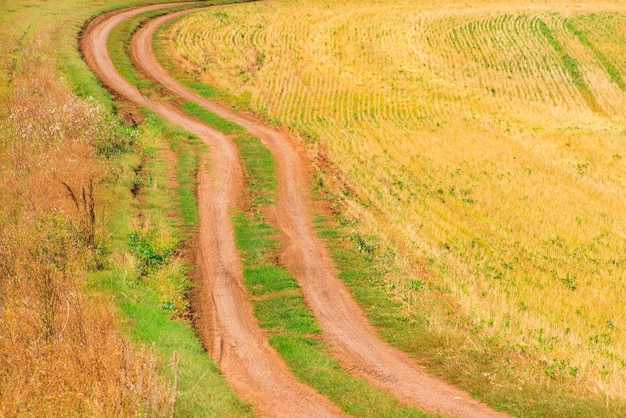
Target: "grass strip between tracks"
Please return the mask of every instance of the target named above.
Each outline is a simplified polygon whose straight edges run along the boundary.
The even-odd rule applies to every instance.
[[[244,167],[246,189],[241,206],[242,210],[234,216],[236,242],[242,256],[246,286],[251,296],[255,314],[270,336],[270,341],[298,379],[313,387],[337,404],[344,412],[358,416],[428,416],[417,409],[401,406],[393,397],[353,377],[342,369],[338,361],[331,356],[330,347],[319,338],[321,330],[304,302],[303,296],[297,281],[286,269],[275,262],[280,245],[276,237],[277,230],[267,224],[264,213],[276,201],[276,189],[275,164],[271,154],[258,139],[245,135],[235,138]]]

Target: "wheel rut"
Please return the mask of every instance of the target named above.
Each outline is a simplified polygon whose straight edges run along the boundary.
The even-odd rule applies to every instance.
[[[324,339],[334,346],[336,356],[347,370],[373,385],[386,390],[405,403],[416,405],[427,411],[462,417],[487,417],[506,416],[473,399],[466,393],[440,379],[426,375],[415,361],[379,338],[345,285],[338,279],[329,254],[312,227],[312,203],[308,193],[311,179],[307,172],[308,164],[297,141],[287,133],[266,124],[251,114],[234,111],[224,104],[206,99],[178,83],[160,66],[152,48],[152,38],[156,29],[167,21],[191,12],[187,10],[168,14],[152,19],[134,34],[131,44],[131,54],[138,69],[180,98],[197,104],[244,127],[271,151],[276,161],[279,187],[276,222],[283,242],[281,261],[298,280],[308,305],[323,331]],[[297,382],[267,343],[267,339],[254,320],[241,277],[241,268],[234,245],[232,227],[229,215],[242,184],[241,168],[234,145],[220,133],[186,116],[172,105],[163,102],[155,103],[142,96],[139,91],[117,75],[106,53],[106,38],[114,25],[143,11],[154,10],[162,6],[145,7],[109,14],[95,20],[83,41],[83,52],[91,48],[91,53],[85,54],[87,61],[105,84],[127,99],[149,108],[201,136],[211,148],[211,172],[201,171],[199,192],[201,227],[201,245],[199,257],[202,261],[201,276],[197,298],[203,320],[199,332],[213,355],[220,351],[220,368],[243,397],[255,403],[262,415],[316,416],[338,414],[338,410],[310,389]],[[301,404],[305,398],[312,409],[290,412],[284,407],[292,398]],[[266,361],[270,369],[255,373],[255,368]],[[285,385],[308,396],[287,394]],[[247,353],[246,343],[258,347],[254,353]],[[262,395],[260,388],[268,382],[273,382]]]

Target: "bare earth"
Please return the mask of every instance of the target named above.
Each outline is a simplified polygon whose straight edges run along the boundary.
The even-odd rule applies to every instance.
[[[321,416],[342,414],[339,410],[310,388],[298,382],[268,344],[266,336],[253,316],[242,279],[241,265],[235,248],[230,214],[242,186],[242,172],[236,148],[230,140],[217,131],[187,116],[168,102],[155,102],[146,98],[115,71],[106,50],[106,39],[115,25],[139,13],[172,5],[156,5],[108,13],[88,24],[81,42],[86,61],[103,82],[126,100],[145,106],[203,138],[211,150],[209,171],[202,169],[200,174],[199,197],[201,225],[198,261],[200,278],[194,299],[196,312],[200,315],[198,331],[207,348],[237,392],[255,405],[259,414],[265,416]],[[155,30],[166,21],[192,11],[181,11],[153,19],[133,36],[131,52],[138,69],[184,100],[194,102],[217,114],[242,126],[261,140],[274,156],[278,167],[279,199],[275,222],[281,233],[283,244],[282,262],[298,280],[308,305],[324,332],[324,338],[334,346],[336,355],[347,370],[376,386],[385,389],[403,402],[415,405],[430,412],[463,417],[507,416],[473,399],[469,395],[439,379],[427,376],[413,359],[380,339],[343,283],[338,279],[327,251],[312,227],[311,202],[308,192],[311,178],[307,173],[307,162],[294,138],[247,113],[235,112],[224,104],[203,98],[178,83],[161,67],[153,53],[151,41]]]

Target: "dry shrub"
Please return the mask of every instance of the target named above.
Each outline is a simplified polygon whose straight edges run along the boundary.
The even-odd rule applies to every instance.
[[[24,48],[11,81],[13,93],[8,100],[8,120],[0,122],[0,128],[3,132],[0,142],[0,162],[4,176],[4,191],[11,194],[5,200],[19,206],[11,208],[19,212],[23,205],[30,205],[29,209],[44,210],[51,208],[71,209],[75,202],[67,198],[67,189],[60,183],[65,183],[78,195],[88,188],[92,181],[97,181],[103,174],[102,164],[98,164],[95,155],[108,158],[131,147],[135,137],[134,131],[122,126],[98,104],[91,99],[83,100],[79,98],[57,80],[53,62],[40,52],[40,43],[36,42]]]
[[[1,262],[3,271],[13,271],[12,276],[2,276],[0,309],[0,416],[129,416],[141,413],[150,416],[171,416],[175,392],[159,380],[156,373],[156,359],[148,350],[138,351],[121,337],[116,327],[116,322],[108,304],[97,298],[85,298],[76,279],[76,266],[66,258],[77,254],[74,241],[75,231],[57,228],[44,231],[37,227],[29,232],[31,239],[13,238],[12,234],[23,235],[23,230],[6,233],[0,245],[0,253],[19,253],[18,259],[13,263]],[[51,252],[50,244],[60,244]]]
[[[110,143],[103,145],[110,138],[114,144],[125,144],[129,139],[120,139],[114,123],[95,103],[79,99],[57,80],[53,63],[42,54],[40,46],[36,42],[23,51],[12,79],[13,94],[8,103],[8,120],[0,120],[0,199],[2,203],[0,213],[0,416],[171,416],[175,400],[175,388],[165,383],[156,374],[157,360],[149,350],[138,350],[122,337],[109,304],[102,297],[84,296],[81,277],[92,259],[96,239],[94,185],[103,174],[103,166],[95,157],[101,148],[111,150]]]

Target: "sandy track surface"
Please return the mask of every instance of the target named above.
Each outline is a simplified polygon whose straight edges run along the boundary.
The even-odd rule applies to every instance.
[[[152,50],[152,38],[157,28],[166,22],[189,12],[185,11],[163,16],[151,20],[135,34],[131,46],[132,53],[135,63],[142,72],[185,100],[192,101],[219,115],[244,127],[253,135],[259,138],[272,153],[277,162],[279,190],[277,225],[283,237],[284,250],[281,259],[301,285],[307,303],[324,331],[324,337],[336,347],[336,352],[344,367],[376,386],[386,389],[404,402],[415,404],[428,411],[466,417],[491,416],[506,416],[473,399],[464,392],[440,380],[426,375],[413,360],[405,354],[379,339],[343,283],[339,281],[327,251],[314,232],[308,194],[310,179],[306,172],[307,164],[294,139],[289,135],[268,125],[251,115],[234,111],[221,103],[207,100],[181,85],[161,67]]]
[[[148,108],[202,138],[210,148],[210,169],[201,168],[198,195],[201,219],[200,223],[198,261],[200,276],[195,297],[202,320],[199,326],[204,343],[228,380],[243,398],[253,403],[258,414],[264,416],[342,416],[339,409],[309,387],[297,381],[276,353],[267,343],[267,338],[254,317],[242,280],[241,265],[234,242],[231,213],[242,186],[243,176],[237,149],[231,141],[219,132],[190,118],[166,102],[155,102],[145,97],[117,73],[108,54],[106,42],[111,31],[117,24],[140,13],[172,5],[172,4],[128,9],[103,15],[90,22],[83,34],[81,46],[86,61],[102,81],[113,91],[125,99]]]

